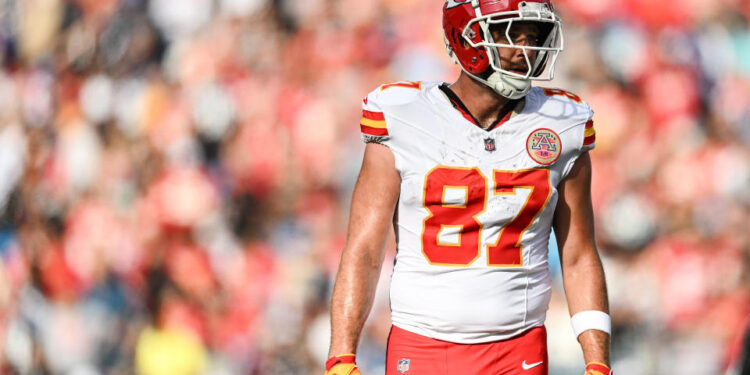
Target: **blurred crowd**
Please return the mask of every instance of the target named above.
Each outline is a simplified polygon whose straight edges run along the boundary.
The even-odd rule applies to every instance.
[[[0,0],[0,374],[217,374],[321,374],[328,347],[328,302],[346,230],[348,204],[363,152],[358,126],[361,98],[381,83],[403,80],[454,80],[459,72],[446,57],[441,34],[441,0]],[[594,167],[593,196],[598,238],[608,280],[614,329],[613,366],[619,374],[732,374],[750,312],[750,1],[738,0],[652,2],[647,0],[560,0],[555,3],[564,22],[565,48],[550,86],[568,89],[586,99],[596,111],[597,148],[592,152]],[[550,266],[558,281],[548,315],[551,374],[580,374],[584,362],[570,330],[553,242]],[[382,374],[389,320],[387,286],[390,271],[387,259],[375,305],[364,333],[358,359],[365,374]]]

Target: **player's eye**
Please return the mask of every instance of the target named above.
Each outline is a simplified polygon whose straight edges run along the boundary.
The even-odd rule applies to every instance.
[[[531,46],[540,46],[540,40],[538,36],[534,34],[526,33],[516,33],[512,32],[508,34],[510,34],[511,40],[514,44],[523,44]]]
[[[508,24],[503,24],[491,25],[490,30],[495,41],[502,43],[512,43],[516,45],[525,45],[538,47],[542,43],[541,38],[538,33],[535,26],[531,27],[528,24],[518,23],[512,25],[510,30],[507,30]]]

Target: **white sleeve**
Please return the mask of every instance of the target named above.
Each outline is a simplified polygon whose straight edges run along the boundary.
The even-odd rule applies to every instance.
[[[384,112],[378,102],[378,88],[366,96],[362,103],[362,109],[363,113],[361,118],[360,127],[362,139],[365,143],[372,143],[370,142],[385,144],[390,138]]]

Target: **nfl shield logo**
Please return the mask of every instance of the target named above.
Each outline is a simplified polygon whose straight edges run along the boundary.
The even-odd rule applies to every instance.
[[[495,151],[496,149],[495,144],[495,140],[492,138],[486,138],[485,140],[484,138],[485,149],[486,151],[491,152]]]
[[[397,370],[401,373],[406,373],[409,369],[410,360],[408,359],[400,359],[398,362]]]

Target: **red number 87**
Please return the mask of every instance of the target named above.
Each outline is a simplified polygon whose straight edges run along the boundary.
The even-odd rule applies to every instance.
[[[481,249],[481,232],[484,224],[476,218],[485,211],[487,202],[487,179],[478,168],[451,167],[439,166],[428,172],[425,178],[423,204],[430,214],[423,222],[422,241],[422,251],[429,263],[437,265],[468,266],[479,257]],[[517,171],[493,170],[494,190],[495,195],[515,194],[518,187],[530,190],[522,209],[501,230],[496,243],[487,245],[487,262],[488,266],[513,267],[522,266],[522,252],[521,237],[547,204],[551,191],[548,169],[530,169]],[[446,189],[463,189],[465,199],[462,204],[445,203]],[[453,243],[440,242],[440,233],[447,229],[458,229],[458,241]]]

